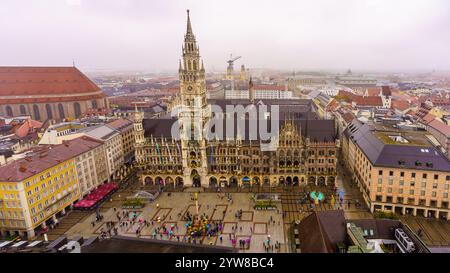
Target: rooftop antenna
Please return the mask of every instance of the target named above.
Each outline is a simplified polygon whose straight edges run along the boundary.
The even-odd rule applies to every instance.
[[[72,61],[73,67],[76,67],[75,62],[75,60],[73,58]]]

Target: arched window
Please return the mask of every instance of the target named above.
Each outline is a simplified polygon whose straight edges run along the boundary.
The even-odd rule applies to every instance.
[[[20,105],[20,114],[22,115],[26,115],[26,109],[24,105]]]
[[[48,104],[45,105],[47,115],[47,119],[53,119],[53,113],[50,105]]]
[[[13,112],[11,107],[10,106],[6,106],[6,115],[10,117],[13,117]]]
[[[60,103],[58,105],[59,118],[61,119],[65,119],[65,113],[63,105]]]
[[[197,70],[197,65],[195,59],[193,62],[193,69],[196,70]]]
[[[98,105],[96,100],[93,100],[92,103],[92,108],[94,109],[98,109]]]
[[[74,107],[75,117],[77,118],[81,116],[81,108],[79,103],[77,101],[75,104],[74,102]]]
[[[191,61],[188,61],[188,70],[192,70]]]
[[[41,120],[40,111],[38,105],[33,105],[34,119],[37,120]]]

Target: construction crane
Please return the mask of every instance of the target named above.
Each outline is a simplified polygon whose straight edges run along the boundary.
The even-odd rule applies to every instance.
[[[226,61],[228,62],[227,75],[227,79],[229,80],[233,80],[234,78],[234,62],[242,58],[241,56],[240,56],[233,58],[233,56],[231,53],[230,60]]]

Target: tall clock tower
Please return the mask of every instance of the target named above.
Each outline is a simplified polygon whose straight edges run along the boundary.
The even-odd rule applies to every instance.
[[[184,43],[182,51],[182,59],[179,66],[181,109],[179,113],[179,119],[181,126],[184,174],[187,181],[191,182],[193,186],[206,185],[207,164],[206,159],[206,142],[203,136],[203,129],[211,114],[210,110],[206,97],[206,88],[205,71],[203,63],[201,59],[198,45],[194,34],[193,34],[189,10],[187,12],[187,30],[184,39]]]

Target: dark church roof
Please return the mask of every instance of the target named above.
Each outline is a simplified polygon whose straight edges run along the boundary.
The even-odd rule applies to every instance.
[[[334,211],[330,211],[314,212],[305,218],[300,222],[299,231],[300,247],[302,253],[332,253],[337,252],[337,245],[346,241],[347,234],[346,229],[346,223],[343,210],[336,210]]]
[[[344,130],[344,135],[352,141],[358,146],[371,162],[374,166],[401,168],[442,171],[446,172],[450,171],[450,163],[426,138],[423,132],[408,131],[407,134],[401,134],[401,131],[387,128],[378,128],[374,125],[368,124],[363,124],[359,121],[355,120]],[[390,139],[391,136],[403,136],[409,143],[398,143]]]
[[[273,109],[274,105],[278,105],[279,113],[278,118],[279,130],[287,120],[292,120],[297,127],[301,129],[301,133],[304,137],[308,137],[313,142],[333,142],[336,138],[335,124],[333,120],[323,120],[319,119],[313,108],[310,100],[263,100],[255,102],[257,109],[263,105],[267,105],[267,111],[269,112]],[[145,137],[152,136],[156,138],[163,137],[168,138],[172,137],[171,131],[174,123],[178,120],[168,115],[153,119],[143,119],[143,125],[145,132]],[[259,114],[255,118],[246,114],[245,127],[245,133],[239,131],[236,117],[230,122],[234,124],[232,137],[236,139],[239,133],[243,141],[256,140],[260,140],[259,128],[263,123]],[[220,106],[224,111],[227,105],[241,105],[245,107],[251,104],[249,100],[209,100],[209,103]],[[221,118],[223,131],[226,133],[227,125],[232,118]],[[271,126],[271,120],[266,120],[266,131],[270,132]],[[213,127],[212,133],[219,130],[220,123]]]
[[[302,135],[309,138],[313,142],[333,142],[336,138],[335,125],[333,120],[300,120],[293,120],[295,125],[299,128],[301,128]],[[156,138],[164,137],[170,139],[172,136],[171,131],[177,119],[173,118],[159,118],[155,119],[143,119],[143,125],[145,132],[145,137],[149,137],[152,136]],[[234,122],[233,137],[236,138],[239,132],[242,140],[260,140],[260,134],[256,133],[259,132],[260,123],[256,120],[246,119],[245,124],[245,135],[241,132],[239,130],[235,119]],[[227,119],[222,119],[223,123],[223,131],[226,137]],[[283,125],[285,120],[279,120],[279,130]],[[268,132],[270,132],[270,123],[268,120],[267,124]],[[218,130],[214,125],[212,132]],[[256,130],[251,130],[253,125]]]

